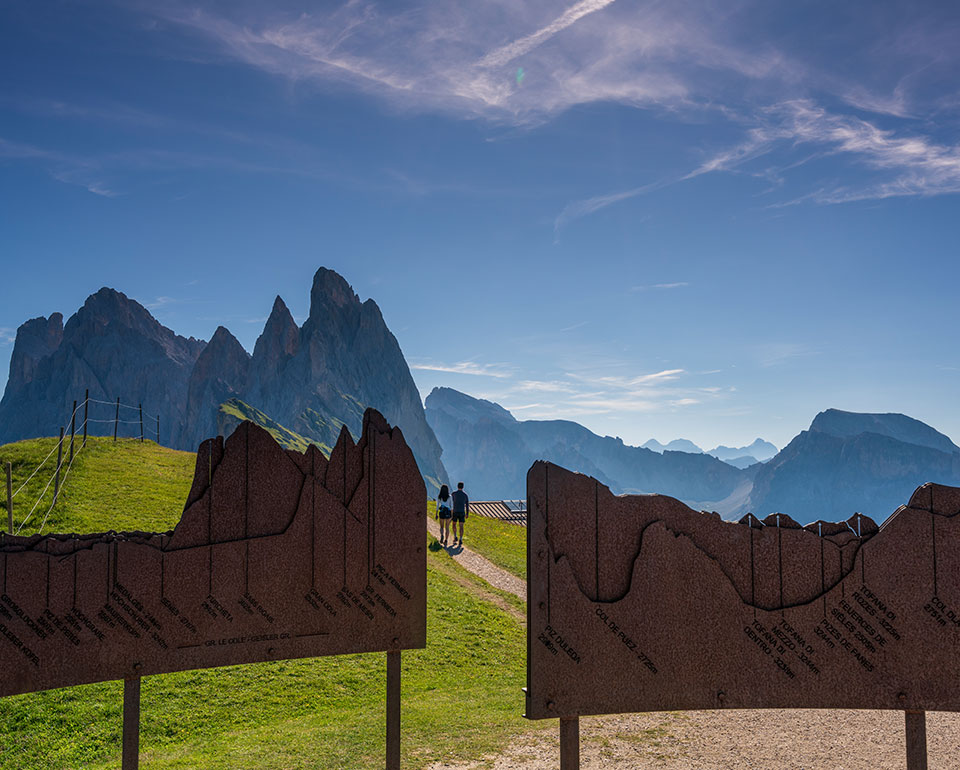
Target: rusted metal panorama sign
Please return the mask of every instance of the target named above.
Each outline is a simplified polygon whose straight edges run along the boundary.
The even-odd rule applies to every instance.
[[[926,484],[879,529],[870,519],[856,515],[845,523],[818,522],[803,528],[782,514],[728,524],[714,514],[695,512],[673,498],[658,495],[616,497],[594,479],[539,461],[528,472],[528,681],[526,715],[533,718],[624,712],[724,708],[857,708],[960,710],[960,489]]]
[[[214,438],[200,445],[194,482],[181,519],[172,532],[5,537],[0,545],[0,695],[181,670],[278,659],[423,647],[425,643],[425,488],[414,459],[399,430],[390,428],[380,414],[368,409],[358,445],[344,429],[329,461],[313,446],[304,454],[282,449],[267,432],[244,422],[226,441]]]

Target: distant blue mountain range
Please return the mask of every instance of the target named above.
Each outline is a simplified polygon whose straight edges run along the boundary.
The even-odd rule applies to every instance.
[[[707,454],[691,442],[680,439],[664,445],[651,441],[641,447],[628,446],[619,439],[597,436],[579,424],[565,420],[520,421],[497,403],[471,397],[450,388],[436,388],[426,399],[426,416],[443,448],[443,459],[452,479],[465,481],[475,498],[506,499],[525,495],[525,471],[535,459],[544,459],[596,478],[617,493],[659,493],[674,496],[694,507],[715,510],[728,517],[737,517],[750,510],[761,518],[774,511],[786,513],[804,524],[819,519],[844,520],[857,511],[882,521],[909,498],[914,489],[927,481],[960,486],[960,449],[949,438],[924,423],[901,414],[862,414],[829,409],[817,415],[810,428],[797,436],[780,452],[762,438],[743,448],[718,447]],[[745,467],[735,467],[739,458],[750,457]],[[683,446],[692,451],[674,451]]]

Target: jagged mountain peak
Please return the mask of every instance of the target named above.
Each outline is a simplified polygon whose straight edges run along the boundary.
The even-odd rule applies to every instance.
[[[320,319],[339,309],[355,307],[359,310],[360,299],[346,280],[338,272],[322,267],[315,273],[310,294],[311,303],[310,310],[310,319]]]
[[[249,359],[250,355],[243,347],[234,335],[226,328],[226,327],[219,325],[204,350],[201,354],[201,358],[208,356],[213,355],[214,351],[222,351],[241,358]]]
[[[258,359],[265,359],[273,364],[281,357],[296,355],[299,347],[300,330],[283,299],[279,295],[275,298],[271,312],[257,341],[254,350],[254,357]]]

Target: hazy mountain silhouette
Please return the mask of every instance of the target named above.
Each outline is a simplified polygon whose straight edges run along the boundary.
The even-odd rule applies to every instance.
[[[476,499],[507,499],[525,496],[526,469],[537,459],[545,459],[572,470],[594,476],[617,493],[658,491],[689,501],[718,501],[728,497],[750,479],[750,472],[740,470],[707,455],[668,451],[661,454],[645,448],[625,445],[620,438],[600,437],[577,423],[564,420],[518,420],[496,403],[474,398],[450,388],[434,388],[425,401],[427,419],[444,448],[444,461],[454,481],[463,480]]]
[[[661,454],[665,451],[678,451],[696,454],[701,454],[705,452],[697,445],[689,440],[680,438],[672,440],[665,445],[655,439],[651,439],[640,446]]]
[[[763,462],[775,456],[779,449],[774,445],[758,437],[748,446],[734,448],[721,445],[714,448],[706,453],[735,465],[737,461],[752,459],[756,462]]]

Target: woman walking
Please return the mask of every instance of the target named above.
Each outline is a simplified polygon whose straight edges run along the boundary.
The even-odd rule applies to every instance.
[[[448,537],[450,524],[452,516],[451,498],[448,487],[445,484],[441,486],[437,499],[437,517],[440,521],[441,535],[440,543],[446,545]]]

